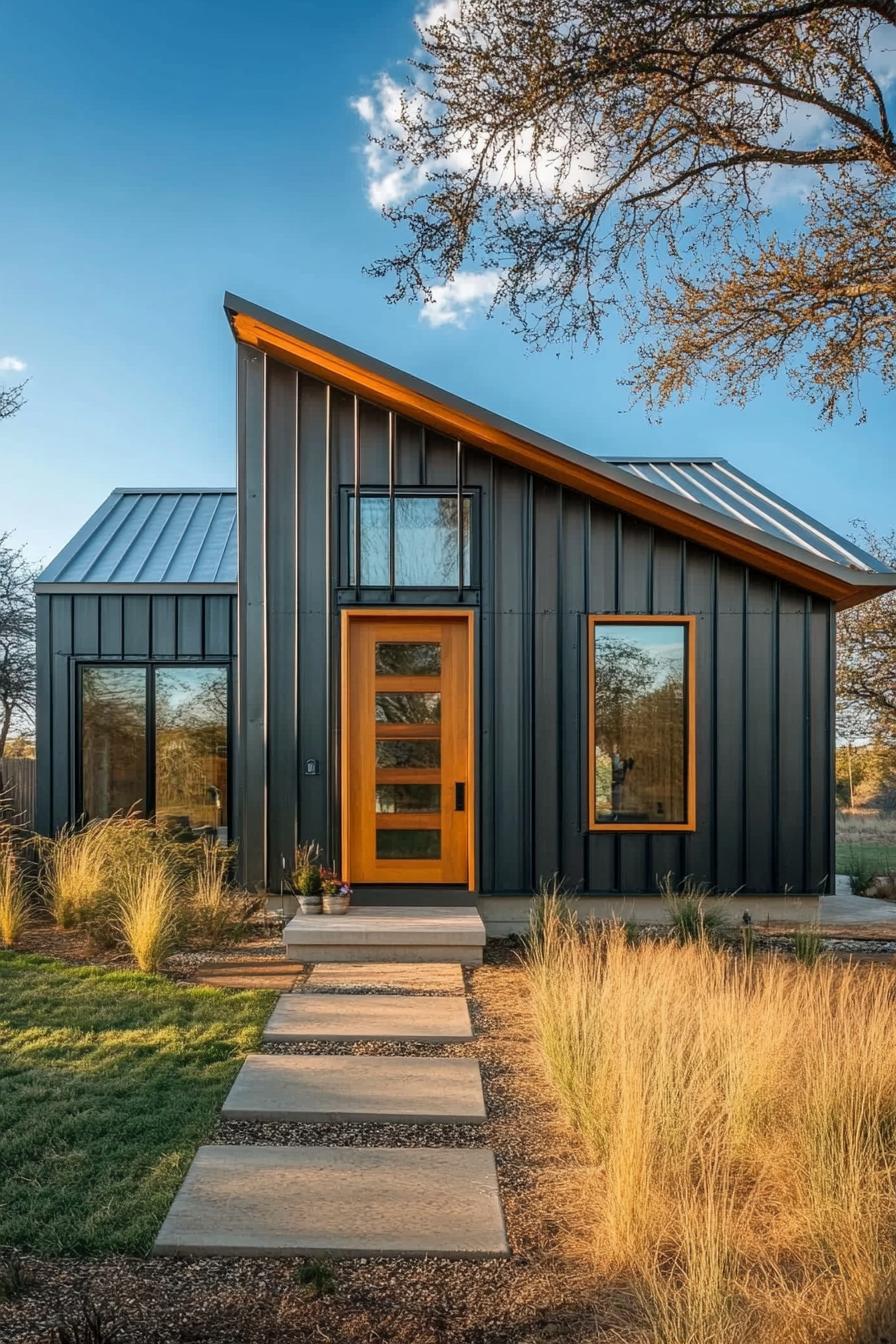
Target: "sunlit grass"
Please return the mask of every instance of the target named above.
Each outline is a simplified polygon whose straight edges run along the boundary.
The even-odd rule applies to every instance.
[[[0,946],[9,948],[15,945],[32,922],[32,909],[22,869],[21,846],[13,829],[0,823]]]
[[[222,1101],[245,1055],[256,1047],[275,996],[267,992],[239,992],[178,986],[162,978],[131,972],[73,966],[12,952],[0,956],[0,1243],[48,1253],[147,1252],[197,1146],[210,1136]]]
[[[572,1245],[605,1275],[626,1285],[632,1313],[625,1338],[659,1344],[865,1344],[882,1336],[862,1333],[869,1321],[896,1326],[890,1281],[896,1256],[896,1008],[892,979],[886,967],[848,967],[823,960],[809,967],[767,954],[743,958],[705,942],[645,941],[631,946],[621,929],[574,931],[555,904],[540,913],[540,932],[527,961],[538,1040],[546,1074],[583,1160],[566,1202]]]

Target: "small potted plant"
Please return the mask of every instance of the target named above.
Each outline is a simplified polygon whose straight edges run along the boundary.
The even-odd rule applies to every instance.
[[[297,848],[293,882],[301,913],[305,915],[321,914],[322,905],[322,877],[319,846],[314,842],[309,842]]]
[[[341,915],[346,913],[350,905],[352,892],[350,886],[342,881],[336,873],[330,870],[322,870],[322,895],[323,913],[329,915]]]

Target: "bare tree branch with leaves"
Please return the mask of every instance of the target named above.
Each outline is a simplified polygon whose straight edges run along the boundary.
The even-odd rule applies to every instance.
[[[426,297],[466,265],[486,266],[500,277],[493,304],[506,307],[516,328],[534,345],[567,340],[601,340],[608,314],[621,315],[623,334],[637,346],[630,387],[653,410],[682,397],[703,379],[715,385],[721,398],[740,403],[755,393],[763,376],[787,372],[794,392],[816,404],[825,419],[855,405],[863,375],[896,381],[896,151],[890,102],[896,68],[896,4],[824,0],[792,4],[742,0],[532,0],[458,0],[419,28],[422,48],[389,133],[378,137],[378,152],[408,191],[384,209],[407,241],[370,271],[395,280],[391,300]]]
[[[837,616],[837,699],[838,729],[842,737],[849,740],[868,736],[896,747],[896,592],[890,592],[869,602],[848,609]],[[896,569],[896,532],[878,536],[864,525],[857,524],[865,550]]]
[[[14,723],[19,729],[33,724],[36,692],[35,641],[35,606],[33,588],[36,572],[22,549],[11,545],[11,533],[0,533],[0,758],[3,754]]]
[[[0,420],[12,417],[20,410],[25,403],[24,390],[27,385],[27,379],[20,383],[6,388],[0,388]]]

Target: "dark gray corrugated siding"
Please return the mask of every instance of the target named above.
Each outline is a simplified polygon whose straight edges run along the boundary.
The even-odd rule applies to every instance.
[[[522,893],[556,870],[585,893],[650,892],[661,874],[693,875],[726,890],[815,892],[832,874],[832,606],[826,602],[473,449],[464,449],[464,485],[479,493],[481,588],[464,598],[477,606],[477,886],[485,893]],[[241,585],[245,627],[241,642],[241,714],[244,719],[242,798],[252,820],[243,837],[249,879],[276,886],[295,839],[316,839],[338,860],[338,747],[339,605],[354,603],[354,591],[340,588],[339,489],[354,482],[353,398],[240,347]],[[586,613],[692,613],[697,616],[697,831],[693,834],[591,834],[586,827],[587,735],[585,617]],[[396,485],[455,485],[455,443],[401,419],[397,426]],[[385,487],[388,479],[387,414],[375,406],[360,405],[361,483]],[[304,761],[319,761],[320,775],[305,775]],[[414,594],[404,601],[457,601]]]
[[[37,797],[36,830],[47,835],[74,817],[76,753],[75,669],[79,660],[114,661],[229,661],[236,653],[237,599],[223,594],[55,594],[37,593]],[[231,821],[235,834],[240,832],[235,788]]]

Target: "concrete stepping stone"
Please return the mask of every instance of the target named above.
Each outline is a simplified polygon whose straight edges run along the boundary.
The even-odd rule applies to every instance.
[[[302,987],[302,991],[325,992],[395,991],[462,995],[465,991],[463,973],[460,964],[442,963],[346,963],[321,964],[314,966]]]
[[[303,1256],[441,1256],[479,1258],[508,1254],[493,1154],[486,1149],[303,1147],[217,1145],[200,1147],[155,1242],[155,1253],[168,1255]]]
[[[357,1121],[388,1123],[482,1123],[486,1116],[478,1061],[461,1058],[408,1058],[389,1056],[304,1056],[251,1054],[247,1058],[222,1108],[224,1119],[306,1122]]]
[[[293,993],[280,996],[263,1034],[263,1040],[268,1043],[322,1040],[350,1042],[367,1041],[417,1041],[431,1043],[453,1042],[472,1039],[472,1030],[465,998],[459,996],[367,995],[341,995],[329,993]]]

